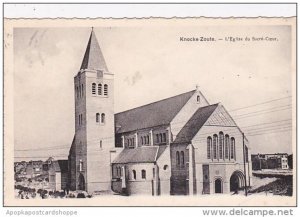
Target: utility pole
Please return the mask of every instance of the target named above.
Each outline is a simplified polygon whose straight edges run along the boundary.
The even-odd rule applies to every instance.
[[[245,154],[245,138],[244,133],[242,133],[243,137],[243,158],[244,168],[244,172],[245,186],[245,196],[247,196],[247,186],[246,173],[246,169]]]

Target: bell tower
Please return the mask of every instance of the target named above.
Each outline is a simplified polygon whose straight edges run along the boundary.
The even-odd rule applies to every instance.
[[[74,79],[75,105],[75,134],[69,156],[70,176],[70,188],[73,190],[84,190],[89,192],[105,190],[110,190],[111,183],[110,150],[114,148],[114,88],[114,75],[109,72],[106,63],[95,34],[94,30],[92,29],[84,56],[80,69]]]

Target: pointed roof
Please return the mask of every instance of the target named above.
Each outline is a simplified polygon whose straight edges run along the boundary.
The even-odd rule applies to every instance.
[[[181,130],[176,137],[175,141],[172,143],[183,143],[190,142],[202,127],[208,119],[216,109],[217,108],[219,104],[212,104],[214,105],[209,105],[204,107],[200,107],[193,115],[190,119]]]
[[[108,71],[105,60],[100,47],[93,29],[92,30],[90,36],[85,53],[80,69],[96,69]]]

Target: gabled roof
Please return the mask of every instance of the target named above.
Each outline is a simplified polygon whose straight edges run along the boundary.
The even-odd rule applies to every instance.
[[[138,129],[142,129],[157,126],[165,125],[169,124],[187,102],[191,98],[195,91],[195,90],[188,92],[152,103],[139,107],[129,110],[115,114],[115,119],[116,133],[120,133],[134,131]]]
[[[190,142],[197,133],[205,123],[215,110],[218,106],[218,104],[214,104],[212,105],[211,105],[199,108],[193,115],[180,131],[176,137],[175,141],[172,143],[183,143]]]
[[[101,50],[95,34],[93,30],[92,29],[85,53],[80,69],[95,69],[108,71],[104,57]]]
[[[125,148],[116,158],[113,162],[114,163],[152,163],[156,162],[156,161],[166,149],[166,145],[162,145],[164,146],[148,146],[138,147],[133,149]]]

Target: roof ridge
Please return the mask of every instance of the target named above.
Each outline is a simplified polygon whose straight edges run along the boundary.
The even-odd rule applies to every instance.
[[[196,89],[183,93],[173,96],[166,98],[156,101],[146,104],[130,109],[125,110],[117,113],[115,113],[115,115],[123,113],[136,109],[151,105],[152,104],[153,104],[164,101],[170,99],[181,96],[182,95],[190,93],[196,91]]]

